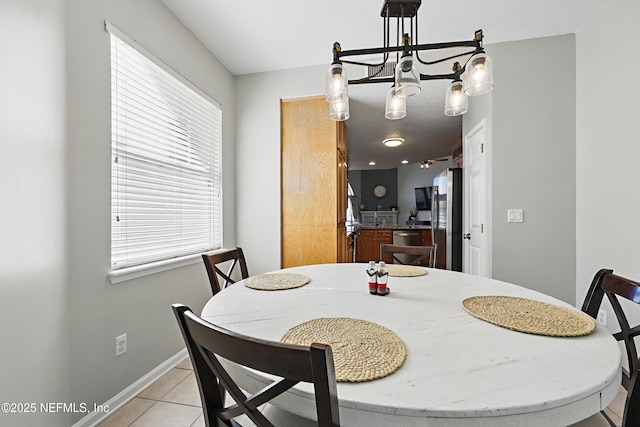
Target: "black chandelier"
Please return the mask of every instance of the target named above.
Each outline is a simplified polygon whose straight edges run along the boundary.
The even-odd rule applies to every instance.
[[[418,44],[418,27],[417,12],[421,4],[421,0],[384,0],[381,15],[383,19],[383,47],[342,51],[339,42],[333,44],[333,61],[328,71],[325,99],[330,103],[330,120],[343,121],[349,119],[349,105],[348,84],[391,83],[391,88],[387,94],[385,113],[387,119],[400,119],[406,116],[406,98],[418,94],[421,90],[420,80],[452,80],[445,97],[445,116],[456,116],[466,113],[468,109],[467,96],[481,95],[493,89],[492,65],[491,58],[485,53],[482,45],[483,35],[482,30],[476,31],[472,40],[440,43]],[[447,74],[425,74],[419,71],[419,64],[429,66],[465,57],[467,58],[463,66],[457,60],[453,63],[452,72]],[[434,51],[452,48],[467,48],[464,52],[429,61],[420,58],[419,51]],[[367,76],[354,80],[348,80],[343,63],[368,67]],[[344,59],[348,57],[382,54],[382,62],[370,63]],[[392,22],[395,21],[396,45],[390,44]],[[396,65],[388,59],[394,52],[396,57]],[[393,68],[393,76],[387,76],[389,68]]]

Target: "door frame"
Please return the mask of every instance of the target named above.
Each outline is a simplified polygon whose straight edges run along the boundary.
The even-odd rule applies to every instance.
[[[463,144],[463,234],[469,233],[470,215],[469,197],[470,185],[470,159],[469,155],[464,153],[470,153],[469,142],[474,135],[479,132],[484,132],[483,142],[484,146],[483,152],[484,154],[484,160],[483,164],[485,175],[484,184],[485,204],[485,209],[483,221],[484,227],[485,251],[485,264],[484,268],[486,277],[492,278],[492,173],[491,138],[486,119],[482,119],[480,122],[464,135]],[[468,241],[463,240],[463,271],[468,273],[469,265],[469,246]]]

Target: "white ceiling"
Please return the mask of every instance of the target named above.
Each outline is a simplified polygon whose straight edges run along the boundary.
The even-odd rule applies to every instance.
[[[240,75],[323,64],[330,65],[333,42],[339,41],[344,50],[378,47],[382,45],[382,0],[273,0],[267,1],[161,0],[234,75]],[[349,85],[351,118],[347,121],[350,169],[368,169],[369,160],[377,160],[377,168],[392,168],[400,165],[400,160],[407,158],[412,163],[450,155],[452,145],[460,138],[461,119],[443,116],[445,81],[422,82],[423,92],[407,100],[407,118],[394,121],[384,120],[384,102],[388,84]],[[494,43],[575,33],[611,0],[424,0],[418,12],[420,44],[472,39],[475,30],[483,29],[485,46]],[[393,149],[383,147],[380,141],[388,136],[403,136],[407,143]]]

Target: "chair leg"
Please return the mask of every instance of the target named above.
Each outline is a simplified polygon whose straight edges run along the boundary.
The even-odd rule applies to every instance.
[[[608,416],[604,410],[602,412],[601,410],[601,415],[604,417],[611,427],[616,427],[616,425],[614,421]]]

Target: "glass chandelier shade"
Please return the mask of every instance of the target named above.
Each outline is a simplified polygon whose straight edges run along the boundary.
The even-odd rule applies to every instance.
[[[326,86],[325,99],[330,102],[336,100],[348,99],[348,79],[346,70],[340,62],[331,65],[327,72],[326,81]]]
[[[471,57],[467,64],[463,75],[464,87],[464,91],[467,95],[474,96],[486,93],[492,90],[494,86],[493,84],[492,61],[490,57],[484,53],[478,53]]]
[[[349,100],[348,96],[344,96],[343,98],[330,100],[329,118],[333,121],[345,121],[350,118],[349,107]]]
[[[396,66],[395,75],[395,82],[396,92],[399,96],[406,97],[412,96],[420,93],[421,89],[418,67],[418,65],[411,54],[404,54]]]
[[[388,92],[386,97],[385,114],[385,118],[392,120],[396,120],[404,118],[407,115],[406,110],[406,97],[399,95],[395,87],[392,87]]]
[[[468,111],[468,98],[463,89],[463,82],[460,80],[454,80],[447,89],[445,99],[445,107],[444,114],[447,116],[456,116],[464,114]]]

